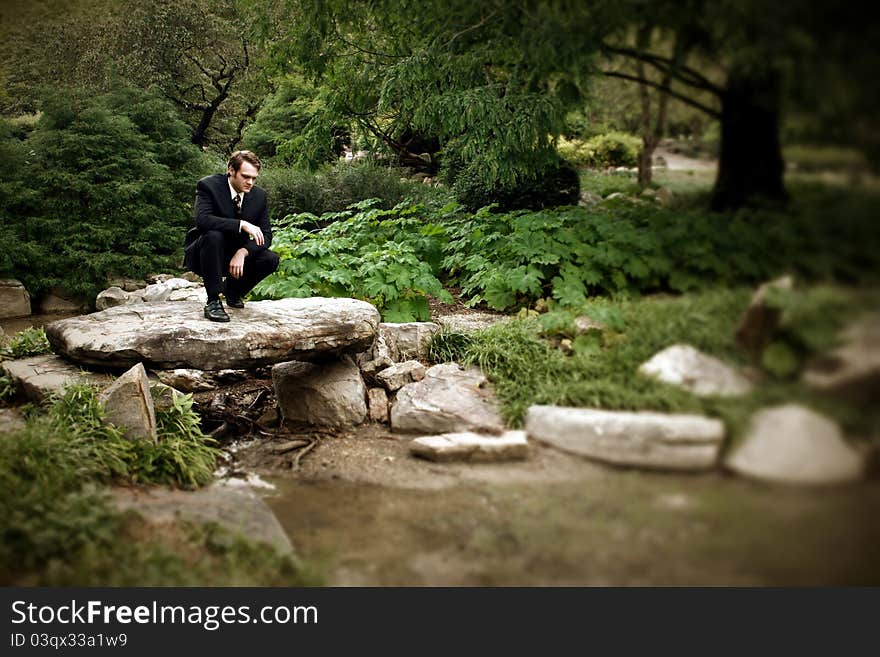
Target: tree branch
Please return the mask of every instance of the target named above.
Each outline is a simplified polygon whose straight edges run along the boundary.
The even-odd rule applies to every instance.
[[[705,105],[669,88],[667,92],[670,96],[676,98],[684,103],[702,111],[714,118],[721,119],[721,112],[706,105]],[[640,77],[612,71],[601,71],[605,76],[614,77],[644,84],[651,87],[663,90],[663,87],[658,83]]]
[[[684,84],[710,92],[720,97],[724,93],[722,89],[695,70],[662,56],[651,53],[645,53],[631,48],[617,47],[604,44],[603,48],[606,52],[646,62],[664,73],[671,73],[678,80]]]

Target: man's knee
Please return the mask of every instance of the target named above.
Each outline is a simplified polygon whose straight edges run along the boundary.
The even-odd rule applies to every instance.
[[[275,272],[279,266],[280,258],[278,254],[272,251],[266,250],[267,258],[267,271],[271,273]]]

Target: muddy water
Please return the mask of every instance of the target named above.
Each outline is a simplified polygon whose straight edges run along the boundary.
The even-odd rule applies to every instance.
[[[513,483],[508,485],[471,481],[438,490],[415,490],[336,480],[304,481],[276,478],[277,494],[266,498],[301,555],[325,571],[328,585],[424,586],[463,585],[723,585],[880,585],[880,481],[837,489],[811,490],[770,487],[719,475],[681,476],[610,470],[597,476],[565,481]]]

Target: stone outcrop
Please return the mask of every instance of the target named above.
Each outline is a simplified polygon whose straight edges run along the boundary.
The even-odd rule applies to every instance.
[[[786,276],[763,284],[755,292],[748,307],[740,319],[735,335],[737,344],[757,363],[760,359],[763,351],[771,339],[773,333],[779,325],[781,314],[778,309],[769,307],[765,301],[769,290],[774,289],[791,290],[793,286],[793,280],[791,276]]]
[[[42,297],[39,302],[39,309],[41,313],[48,314],[76,313],[86,309],[90,306],[87,301],[81,298],[70,298],[69,293],[61,289],[53,289],[51,292]]]
[[[202,489],[190,491],[157,487],[141,488],[113,488],[111,501],[121,510],[135,510],[148,520],[161,525],[176,522],[181,519],[197,523],[217,523],[233,533],[254,541],[267,543],[285,554],[292,553],[292,546],[279,522],[266,503],[257,493],[246,487],[234,487],[218,482]]]
[[[622,412],[538,405],[528,408],[525,425],[528,437],[565,451],[616,465],[642,467],[655,469],[693,471],[706,470],[715,466],[724,437],[724,425],[718,420],[692,415],[680,415],[649,412]]]
[[[753,416],[746,436],[725,460],[726,467],[742,476],[767,481],[790,484],[834,484],[850,482],[860,479],[865,469],[865,458],[846,443],[837,424],[812,410],[794,403],[762,410]]]
[[[580,192],[578,205],[582,207],[590,207],[602,202],[603,198],[598,194],[589,190],[583,190]]]
[[[13,279],[0,279],[0,318],[10,318],[27,316],[31,314],[30,296],[20,281]]]
[[[29,357],[21,359],[4,361],[0,364],[4,372],[13,378],[25,397],[30,401],[39,402],[54,394],[60,394],[66,384],[85,383],[104,386],[112,382],[113,377],[106,375],[82,371],[79,367],[71,364],[54,354],[48,354]]]
[[[98,399],[104,404],[107,420],[116,426],[123,429],[126,437],[134,439],[143,439],[156,442],[158,438],[154,406],[146,371],[142,364],[138,363],[122,375],[103,391]]]
[[[333,427],[358,425],[367,418],[366,390],[358,368],[350,357],[346,356],[336,362],[316,364],[304,362],[293,362],[279,363],[272,368],[272,379],[281,412],[285,419],[312,425]]]
[[[180,368],[172,370],[161,370],[155,371],[157,378],[163,383],[184,392],[200,392],[212,390],[223,385],[246,379],[248,375],[247,370],[230,369],[215,371],[206,371],[195,369]]]
[[[380,371],[376,376],[376,380],[389,392],[393,392],[410,383],[424,379],[426,370],[424,366],[418,361],[412,360],[399,363],[397,363]]]
[[[125,288],[118,286],[112,286],[98,294],[95,303],[96,310],[101,310],[122,305],[149,303],[162,303],[172,301],[196,301],[204,304],[208,298],[204,286],[200,283],[181,278],[164,277],[156,282],[139,289],[128,289],[130,285]]]
[[[127,304],[131,297],[130,293],[117,286],[111,286],[98,294],[95,301],[95,308],[99,311],[118,306]],[[142,298],[139,300],[142,302]]]
[[[499,436],[489,436],[470,432],[454,433],[422,437],[413,440],[410,446],[410,451],[413,455],[437,462],[465,461],[470,462],[497,462],[526,459],[528,455],[528,442],[524,431],[508,431]]]
[[[395,362],[412,358],[413,359],[423,358],[427,356],[427,351],[433,336],[441,330],[439,324],[428,322],[383,323],[379,324],[379,339],[385,346],[387,353],[376,353],[376,356],[387,355]]]
[[[396,431],[438,434],[471,431],[499,434],[503,431],[503,422],[499,414],[496,399],[483,374],[476,368],[462,370],[455,362],[433,366],[427,370],[423,380],[403,386],[398,392],[391,409],[391,428]]]
[[[734,396],[748,393],[752,388],[750,382],[741,374],[719,359],[702,353],[690,345],[673,345],[657,353],[649,360],[641,365],[638,370],[641,374],[660,381],[681,387],[699,396]]]
[[[53,350],[73,362],[88,365],[128,367],[139,361],[152,369],[188,368],[206,370],[245,369],[292,360],[307,360],[339,353],[365,351],[374,341],[379,321],[379,313],[372,305],[355,299],[335,298],[302,298],[251,302],[243,309],[230,309],[231,322],[225,323],[211,322],[203,317],[203,304],[196,302],[169,302],[119,306],[87,315],[52,322],[44,328]]]
[[[382,356],[377,358],[369,359],[369,352],[357,354],[356,360],[367,383],[372,384],[377,382],[376,375],[387,368],[395,364],[388,356]]]
[[[367,399],[369,417],[371,421],[378,422],[385,424],[389,423],[389,405],[387,393],[383,388],[372,388],[368,390]]]
[[[842,345],[831,352],[815,359],[809,364],[803,376],[804,383],[817,390],[841,396],[862,403],[880,403],[880,313],[871,313],[861,317],[843,330],[841,337]]]

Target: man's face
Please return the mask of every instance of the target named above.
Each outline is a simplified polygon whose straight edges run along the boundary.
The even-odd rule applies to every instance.
[[[246,193],[250,191],[260,171],[253,165],[246,161],[241,163],[239,170],[236,172],[230,167],[228,171],[230,183],[235,190],[240,193]]]

